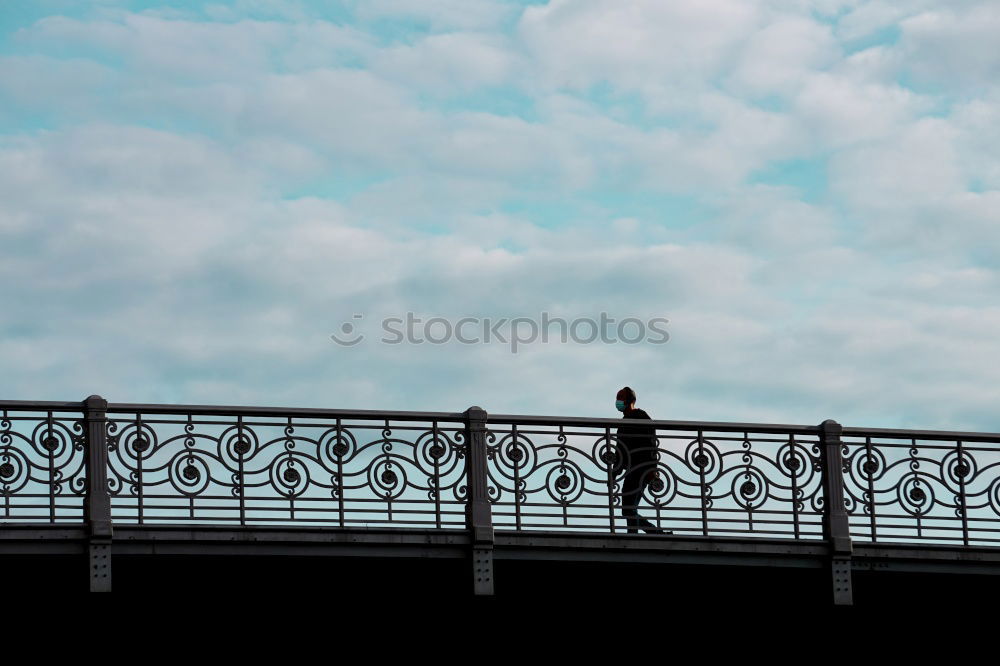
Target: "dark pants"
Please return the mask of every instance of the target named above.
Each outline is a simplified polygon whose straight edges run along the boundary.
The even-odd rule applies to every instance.
[[[639,516],[637,508],[641,501],[643,490],[653,478],[652,474],[655,469],[654,459],[633,459],[630,466],[626,471],[623,479],[621,500],[623,517],[626,519],[627,533],[638,533],[639,528],[649,532],[653,531],[657,532],[661,531],[655,525]]]

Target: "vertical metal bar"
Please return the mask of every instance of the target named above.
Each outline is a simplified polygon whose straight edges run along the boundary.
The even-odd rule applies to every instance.
[[[52,422],[53,418],[51,410],[47,414],[47,423],[46,436],[43,442],[43,447],[48,452],[49,474],[49,491],[48,495],[49,503],[49,517],[50,523],[55,523],[55,498],[56,492],[55,488],[54,457],[56,446],[52,432]]]
[[[437,451],[439,434],[438,433],[438,421],[432,421],[432,457],[434,461],[434,484],[435,490],[434,494],[435,500],[435,523],[437,528],[441,529],[441,509],[440,486],[440,457],[433,455],[433,453]]]
[[[568,503],[563,499],[560,503],[562,507],[563,521],[563,526],[568,526]],[[559,429],[558,441],[560,442],[560,450],[566,449],[565,443],[566,441],[563,424],[560,424]],[[560,470],[561,474],[565,475],[565,458],[562,458],[560,462]],[[566,494],[561,494],[564,499]],[[568,455],[568,449],[566,454]]]
[[[384,446],[391,450],[391,442],[389,442],[389,438],[391,435],[391,430],[389,422],[389,419],[385,419],[385,426],[383,432]],[[392,496],[390,490],[386,490],[385,497],[387,504],[387,520],[390,524],[393,520],[392,515]],[[392,467],[392,460],[387,450],[386,453],[386,471],[391,471]]]
[[[136,447],[143,435],[142,431],[141,412],[136,412],[136,441],[133,445],[133,449],[136,451],[137,469],[137,517],[139,525],[143,524],[144,516],[144,492],[142,468],[142,454],[145,448],[141,451]],[[149,445],[153,444],[150,441]]]
[[[608,493],[608,504],[610,528],[611,533],[614,534],[616,530],[615,522],[614,503],[615,496],[613,467],[617,459],[617,451],[613,454],[611,448],[610,426],[605,426],[605,450],[607,471]]]
[[[748,431],[744,431],[744,438],[746,462],[746,468],[745,477],[748,482],[751,477],[750,473],[752,457],[750,453],[752,446],[751,442],[749,440],[749,435]],[[753,511],[752,500],[747,500],[748,526],[748,531],[752,533],[754,531],[752,511]]]
[[[108,481],[107,401],[97,395],[92,395],[83,402],[85,464],[87,485],[84,501],[84,520],[88,529],[89,590],[93,592],[111,592],[111,555],[112,527]]]
[[[843,481],[844,470],[843,445],[841,440],[842,426],[834,420],[829,419],[820,424],[820,453],[823,476],[824,508],[823,529],[830,553],[830,570],[833,586],[833,605],[853,605],[851,562],[853,550],[845,504]]]
[[[292,448],[294,445],[294,441],[291,437],[291,433],[293,430],[292,421],[292,417],[288,416],[287,421],[286,441],[289,446],[289,470],[294,471],[294,456],[292,452]],[[290,489],[289,497],[290,521],[294,522],[295,518],[294,509],[295,496]]]
[[[701,500],[702,527],[704,536],[708,536],[707,513],[707,506],[704,465],[699,463],[707,461],[707,459],[704,455],[703,450],[703,431],[698,429],[698,449],[696,465],[699,467],[699,480]],[[637,509],[638,507],[638,498],[637,500]]]
[[[194,446],[196,440],[189,435],[194,431],[193,416],[190,412],[187,416],[187,422],[185,430],[188,434],[188,438],[186,438],[185,443],[186,448],[190,453],[190,447]],[[189,496],[189,515],[192,520],[195,518],[195,498],[193,494]],[[188,461],[189,465],[192,461],[193,457],[189,456]]]
[[[911,458],[909,465],[910,469],[914,472],[919,468],[919,463],[916,458],[918,452],[915,438],[911,438],[911,447],[908,452]],[[921,538],[922,534],[921,512],[916,512],[916,524],[917,538]],[[919,476],[915,476],[914,485],[919,488],[920,479]]]
[[[872,541],[877,543],[876,514],[875,497],[873,477],[875,469],[874,457],[871,454],[871,437],[866,435],[866,459],[865,466],[868,479],[869,515],[870,530]]]
[[[562,495],[563,499],[560,502],[562,509],[563,526],[568,528],[568,511],[569,503],[565,499],[565,494]],[[565,475],[565,467],[563,466],[560,471]]]
[[[0,478],[8,479],[8,476],[13,475],[13,468],[9,462],[9,447],[12,442],[11,429],[12,425],[6,407],[3,411],[3,416],[0,424],[4,428],[0,434],[0,441],[3,445],[4,451],[1,458],[5,466],[0,474]],[[4,507],[4,514],[5,518],[10,518],[10,499],[9,486],[4,480],[3,485]]]
[[[342,430],[341,419],[339,416],[336,420],[337,437],[335,447],[335,453],[337,453],[337,485],[338,505],[339,519],[341,529],[345,526],[344,494],[343,471],[343,465]]]
[[[658,464],[661,459],[660,444],[660,439],[655,426],[653,429],[653,466],[651,472],[651,479],[656,477],[659,473]],[[655,509],[655,516],[656,514],[655,524],[657,528],[662,529],[662,506],[662,498],[658,497],[654,497],[653,505]],[[665,480],[663,488],[666,487]]]
[[[792,472],[792,503],[793,519],[794,539],[800,538],[800,520],[798,511],[797,492],[798,488],[797,483],[797,459],[795,455],[795,443],[794,434],[790,432],[789,437],[789,466]]]
[[[514,488],[515,518],[516,530],[520,531],[522,529],[521,518],[520,485],[520,449],[518,445],[518,439],[517,424],[512,424],[512,455],[514,458]]]
[[[960,495],[960,508],[962,524],[963,542],[964,547],[969,545],[967,506],[967,502],[964,478],[968,472],[963,470],[971,470],[971,465],[965,465],[964,460],[964,454],[961,440],[957,440],[958,465],[959,469],[956,470],[959,481]]]
[[[910,456],[913,460],[910,460],[910,468],[915,474],[920,467],[920,462],[916,459],[919,452],[917,448],[917,437],[910,437]],[[923,513],[917,513],[917,538],[922,539],[924,534],[923,525]],[[913,483],[919,491],[920,481],[920,476],[916,476]]]
[[[486,441],[486,430],[487,412],[481,408],[474,405],[464,412],[465,422],[467,489],[466,522],[472,538],[473,582],[473,594],[478,595],[493,595],[494,591],[493,556],[494,536],[491,507],[487,490],[488,476],[488,457]]]
[[[560,492],[560,505],[562,509],[563,526],[568,527],[568,504],[565,493]],[[566,450],[565,439],[562,426],[560,426],[560,435],[559,440],[560,442],[559,451],[561,455],[564,451],[568,457],[568,450]],[[566,467],[565,462],[566,458],[560,458],[559,470],[561,477],[566,476]],[[556,487],[561,491],[561,489],[557,480]]]
[[[246,526],[246,520],[244,468],[243,423],[243,419],[242,415],[238,415],[237,428],[238,433],[237,437],[236,450],[239,456],[238,461],[238,484],[240,526]]]
[[[386,500],[387,504],[387,521],[391,524],[393,520],[392,507],[392,497],[391,490],[386,490],[385,495]],[[387,459],[386,470],[391,472],[391,466],[392,464],[391,459]]]

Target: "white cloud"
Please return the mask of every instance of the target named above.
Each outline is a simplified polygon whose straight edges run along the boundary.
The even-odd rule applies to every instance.
[[[911,12],[919,11],[919,3],[914,2],[906,3],[895,2],[891,0],[871,0],[867,2],[859,2],[837,21],[836,30],[838,36],[843,40],[850,41],[864,38],[879,30],[894,26]]]
[[[809,78],[795,99],[796,116],[813,134],[817,149],[841,148],[850,144],[891,135],[899,125],[916,117],[927,105],[917,95],[901,86],[859,82],[844,76],[817,72]]]
[[[474,33],[467,32],[431,35],[411,45],[393,45],[382,50],[371,58],[371,70],[392,80],[420,88],[438,92],[455,94],[481,87],[502,85],[509,82],[515,71],[518,59],[505,38],[487,33]]]
[[[519,30],[544,80],[551,85],[582,89],[604,80],[616,87],[638,88],[651,82],[664,82],[668,79],[696,82],[718,74],[736,53],[736,49],[760,18],[756,3],[731,0],[705,0],[695,3],[667,3],[650,0],[626,3],[601,0],[568,1],[554,0],[545,5],[527,7],[522,15]]]
[[[115,78],[115,72],[110,68],[83,58],[60,59],[39,55],[13,55],[0,58],[0,94],[7,95],[14,103],[36,109],[50,107],[60,99],[75,97],[78,102],[103,89]],[[92,107],[97,105],[96,100],[90,99],[86,102]]]
[[[153,15],[126,13],[117,20],[108,19],[87,21],[60,16],[48,17],[17,33],[18,41],[39,46],[49,45],[64,48],[73,45],[124,57],[125,71],[135,71],[161,80],[214,81],[245,81],[271,70],[273,62],[289,67],[302,68],[351,60],[366,55],[372,48],[373,40],[357,29],[320,21],[312,21],[296,24],[273,21],[243,20],[236,22],[205,22],[160,17]]]
[[[1000,70],[1000,50],[996,48],[997,37],[1000,32],[1000,7],[995,2],[979,3],[963,12],[960,7],[924,12],[901,21],[902,37],[900,47],[906,55],[909,66],[917,77],[933,84],[964,89],[979,90],[984,82],[995,87]]]
[[[881,134],[880,140],[837,155],[831,162],[831,183],[836,193],[849,203],[875,208],[894,207],[901,204],[917,206],[935,202],[965,189],[954,142],[957,134],[951,124],[943,119],[928,118],[914,122],[888,134]]]
[[[456,30],[472,30],[497,27],[516,12],[516,8],[508,3],[491,0],[362,0],[355,5],[356,15],[363,21],[386,19],[407,19],[425,22],[435,31]]]
[[[768,23],[750,37],[734,68],[733,78],[736,85],[755,94],[786,93],[799,89],[807,75],[830,66],[840,55],[840,49],[833,36],[830,27],[804,17],[791,16],[779,18]]]
[[[115,11],[86,21],[54,17],[19,32],[0,79],[9,103],[0,116],[13,129],[0,140],[0,215],[4,377],[17,397],[63,399],[98,391],[113,399],[457,409],[479,401],[490,411],[605,414],[611,388],[633,384],[655,417],[814,423],[829,417],[860,425],[995,428],[997,342],[995,247],[1000,247],[999,101],[988,42],[993,11],[967,1],[930,14],[928,3],[787,2],[555,2],[522,10],[495,3],[394,1],[355,5],[367,25],[347,26],[285,14],[292,22],[248,20],[233,12],[224,24]],[[515,356],[502,346],[336,348],[327,336],[356,311],[375,317],[408,311],[445,315],[533,316],[542,310],[568,315],[666,316],[672,340],[661,347],[534,346]],[[792,187],[747,185],[749,176],[779,160],[828,158],[830,195],[808,204]],[[633,214],[632,198],[678,193],[700,205],[705,218],[687,230],[654,203]],[[523,100],[523,115],[462,108],[468,92],[503,85]],[[50,130],[22,129],[20,122],[38,109],[61,116]],[[426,26],[393,40],[377,34],[385,20]],[[905,73],[962,96],[957,100],[899,83]],[[60,60],[73,47],[123,64],[122,71],[78,57]],[[899,24],[900,43],[864,44],[879,30]],[[278,16],[281,7],[268,2],[246,10],[256,17]],[[588,201],[593,192],[614,192],[623,205]],[[548,225],[546,206],[568,219]],[[302,188],[316,196],[282,198]]]
[[[830,210],[795,199],[795,193],[783,188],[757,186],[736,194],[725,201],[720,222],[727,241],[766,256],[775,253],[783,254],[831,247],[842,241],[836,217]]]

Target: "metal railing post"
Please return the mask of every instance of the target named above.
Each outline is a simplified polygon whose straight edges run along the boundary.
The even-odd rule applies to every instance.
[[[107,480],[108,458],[107,425],[107,401],[98,395],[92,395],[83,402],[86,476],[87,483],[84,501],[84,520],[87,528],[90,592],[110,592],[112,588],[111,559],[112,524]]]
[[[486,426],[487,414],[481,407],[472,406],[464,412],[465,422],[467,489],[466,523],[472,539],[473,591],[475,595],[493,595],[494,589],[493,553],[494,545],[494,533],[492,521],[492,512],[487,490],[488,469],[487,464]]]
[[[842,425],[829,418],[820,424],[820,449],[823,471],[824,505],[823,532],[829,546],[833,599],[834,605],[853,605],[851,562],[853,548],[849,528],[848,517],[845,506],[843,481],[844,465],[841,436],[843,429]]]

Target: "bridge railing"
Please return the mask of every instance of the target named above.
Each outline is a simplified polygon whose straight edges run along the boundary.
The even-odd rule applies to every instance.
[[[960,432],[858,428],[844,427],[843,432],[844,492],[852,539],[884,543],[917,542],[995,546],[1000,544],[1000,434]]]
[[[629,527],[625,514],[635,512],[646,525],[682,535],[749,536],[823,539],[823,509],[822,455],[818,426],[651,421],[657,447],[619,446],[619,430],[624,420],[495,415],[488,418],[489,477],[494,526],[501,529],[531,530],[536,529],[626,533]]]
[[[155,524],[172,523],[354,527],[384,527],[465,528],[465,433],[461,414],[118,404],[108,408],[108,465],[112,520],[116,523]]]
[[[86,493],[86,462],[84,452],[84,417],[80,402],[45,402],[4,401],[0,405],[0,523],[81,523],[84,519],[84,500]]]
[[[621,446],[617,431],[624,420],[486,414],[477,408],[455,413],[107,403],[94,396],[84,402],[0,401],[0,524],[79,524],[107,519],[115,524],[355,527],[403,527],[412,528],[583,532],[617,535],[628,531],[627,516],[634,509],[646,525],[679,535],[783,538],[994,545],[1000,540],[1000,434],[844,428],[831,421],[816,426],[682,421],[645,421],[655,432],[658,447],[645,453]]]

